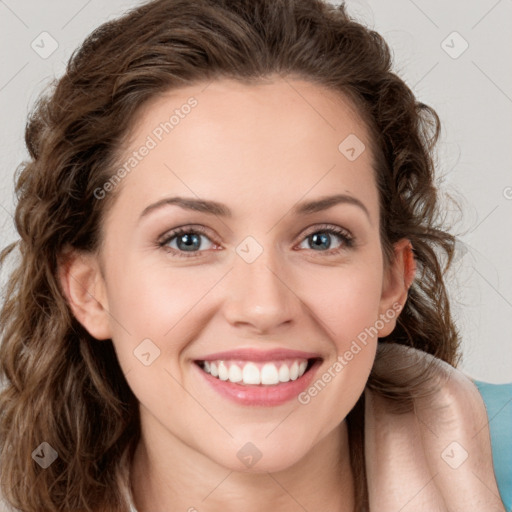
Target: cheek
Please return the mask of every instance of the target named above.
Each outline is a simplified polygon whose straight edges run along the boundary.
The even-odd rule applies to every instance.
[[[208,314],[211,306],[208,296],[211,291],[219,299],[215,288],[225,273],[225,269],[197,266],[170,268],[156,265],[145,267],[138,262],[130,267],[129,261],[111,270],[108,302],[110,314],[125,330],[144,337],[167,338],[173,330],[177,330],[180,323],[190,324],[193,316],[196,320],[202,315]],[[330,338],[340,339],[350,338],[377,319],[382,283],[381,261],[370,261],[362,257],[358,263],[342,264],[338,267],[312,266],[307,269],[297,269],[286,276],[291,290],[286,300],[301,300],[323,324]]]
[[[323,274],[317,273],[313,278],[309,278],[310,286],[305,298],[326,330],[329,338],[336,341],[338,350],[344,350],[347,345],[368,328],[374,325],[378,317],[382,286],[382,273],[378,262],[374,265],[353,265],[342,268],[335,272],[331,269]]]
[[[332,343],[332,352],[308,390],[300,397],[301,403],[306,404],[311,417],[318,418],[324,433],[335,427],[350,411],[365,388],[375,357],[378,339],[376,325],[379,318],[379,308],[382,285],[382,275],[380,263],[376,262],[373,266],[364,265],[358,266],[354,265],[329,274],[322,278],[317,275],[309,294],[310,305],[315,314],[318,324],[324,327],[325,334]]]
[[[168,268],[163,265],[143,266],[139,261],[131,267],[126,263],[112,270],[109,276],[109,309],[114,342],[120,362],[126,370],[140,365],[134,358],[143,340],[152,340],[149,349],[160,355],[155,361],[155,366],[160,366],[164,360],[176,372],[180,371],[178,361],[183,349],[198,336],[210,312],[208,296],[224,273],[212,270],[200,272],[197,267]]]
[[[215,273],[198,271],[196,267],[167,269],[165,265],[145,267],[139,263],[131,267],[125,266],[124,270],[118,269],[112,273],[109,300],[110,312],[124,322],[138,332],[156,333],[161,337],[198,305],[202,298],[213,286],[218,278]]]
[[[194,329],[202,328],[197,315],[201,310],[201,300],[218,279],[210,273],[201,278],[191,268],[170,269],[163,266],[145,266],[138,262],[131,267],[126,261],[122,267],[110,270],[109,307],[112,319],[113,342],[119,362],[130,386],[140,402],[149,408],[157,402],[161,415],[170,414],[185,407],[178,382],[183,380],[180,357],[186,347],[199,334]],[[174,397],[166,401],[160,402],[164,395]]]

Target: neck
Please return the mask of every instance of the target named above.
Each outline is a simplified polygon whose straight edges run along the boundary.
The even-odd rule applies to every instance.
[[[352,512],[354,507],[354,483],[350,463],[347,428],[345,420],[320,441],[301,459],[292,466],[278,472],[237,472],[221,466],[201,455],[174,438],[170,439],[166,449],[146,442],[143,428],[141,439],[135,451],[130,474],[135,505],[138,512],[148,512],[156,510],[181,510],[191,512],[204,512],[221,510],[228,512],[243,510],[247,512],[258,512],[262,510],[272,510],[276,512],[292,512],[301,508],[305,510],[327,510],[339,512]],[[167,455],[173,453],[172,461]]]

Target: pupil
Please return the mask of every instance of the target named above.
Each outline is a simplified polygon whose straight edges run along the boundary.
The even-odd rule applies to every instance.
[[[194,249],[195,248],[199,248],[200,244],[200,237],[196,234],[182,234],[178,239],[177,243],[180,249],[184,248],[186,250]],[[180,242],[183,240],[184,244],[181,248],[180,246]]]
[[[324,234],[318,235],[319,234],[314,234],[310,237],[315,245],[318,241],[319,242],[324,244],[324,248],[328,249],[330,246],[330,240],[328,235]]]

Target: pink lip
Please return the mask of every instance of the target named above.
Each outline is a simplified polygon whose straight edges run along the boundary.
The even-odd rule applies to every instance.
[[[317,371],[322,361],[317,360],[309,370],[296,380],[271,386],[253,385],[243,385],[227,381],[223,381],[205,372],[196,364],[192,365],[213,389],[221,395],[240,405],[251,406],[277,406],[285,403],[295,398],[309,386]],[[285,351],[288,358],[291,353],[302,355],[293,357],[304,357],[305,353]],[[236,354],[237,358],[241,354],[237,351],[222,354]],[[274,352],[269,359],[278,359]],[[217,359],[220,354],[215,354],[212,360]],[[267,356],[268,352],[262,353]]]
[[[286,349],[276,349],[265,351],[247,348],[245,349],[240,349],[215,353],[208,355],[197,360],[203,361],[228,360],[264,361],[272,361],[284,359],[290,359],[301,358],[306,359],[321,358],[320,354]]]

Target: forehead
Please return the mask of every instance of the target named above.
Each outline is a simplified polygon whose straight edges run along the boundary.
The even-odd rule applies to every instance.
[[[377,201],[372,166],[369,135],[362,119],[349,100],[341,94],[305,80],[286,78],[276,78],[255,84],[245,84],[227,78],[168,91],[145,104],[134,120],[121,160],[126,163],[134,151],[148,147],[121,183],[125,203],[154,201],[171,193],[209,198],[235,205],[242,209],[257,198],[270,200],[297,201],[305,195],[325,195],[333,191],[352,193],[371,203]]]

